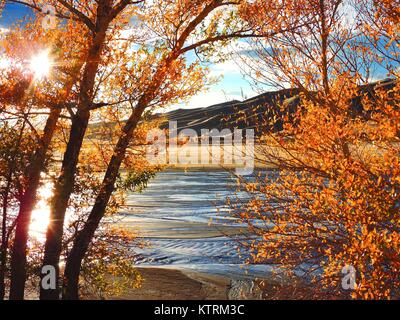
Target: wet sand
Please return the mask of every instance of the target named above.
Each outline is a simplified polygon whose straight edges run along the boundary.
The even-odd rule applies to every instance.
[[[228,299],[228,294],[230,287],[230,283],[229,279],[221,277],[195,273],[188,273],[177,270],[165,268],[146,268],[137,268],[144,279],[142,286],[138,289],[134,289],[127,291],[124,295],[115,298],[121,300],[208,300],[224,300]]]
[[[141,274],[144,280],[140,288],[128,290],[120,296],[110,298],[118,300],[228,300],[251,299],[253,300],[261,298],[261,292],[255,281],[249,280],[233,280],[227,277],[214,275],[192,271],[187,271],[161,267],[141,267],[137,269]]]

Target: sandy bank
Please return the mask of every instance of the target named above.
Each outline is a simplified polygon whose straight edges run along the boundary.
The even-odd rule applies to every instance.
[[[220,300],[243,299],[257,299],[261,296],[258,287],[254,285],[252,281],[235,280],[225,277],[188,271],[157,267],[140,267],[138,269],[144,279],[141,288],[129,290],[121,296],[115,297],[112,299],[125,300]]]

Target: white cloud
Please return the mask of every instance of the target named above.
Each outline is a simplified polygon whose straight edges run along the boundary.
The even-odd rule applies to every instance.
[[[222,75],[233,76],[237,76],[241,77],[243,73],[241,68],[239,64],[241,61],[239,57],[241,55],[248,51],[252,50],[253,48],[248,42],[240,41],[236,41],[225,47],[221,49],[222,54],[230,58],[224,62],[212,65],[211,70],[211,76],[218,76]]]
[[[233,93],[226,92],[222,90],[212,90],[210,91],[209,91],[194,97],[189,101],[188,106],[191,107],[206,107],[217,104],[222,103],[228,102],[234,100],[239,100],[243,99],[240,96]]]
[[[241,72],[240,68],[237,64],[237,63],[231,60],[230,60],[223,63],[216,64],[211,67],[211,70],[210,75],[213,77],[218,76],[216,77],[223,75],[223,76],[230,75],[236,75],[240,76]]]
[[[217,104],[228,102],[234,100],[238,100],[240,101],[244,99],[241,95],[234,92],[228,92],[221,89],[219,90],[211,90],[197,95],[193,97],[187,102],[182,103],[171,106],[161,111],[165,112],[176,109],[180,108],[185,109],[202,108],[211,106]]]

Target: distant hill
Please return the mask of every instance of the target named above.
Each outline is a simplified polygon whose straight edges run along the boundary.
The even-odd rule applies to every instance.
[[[232,130],[235,128],[245,129],[246,128],[252,128],[256,129],[256,124],[261,122],[266,117],[270,118],[276,115],[282,115],[285,111],[293,112],[296,107],[296,103],[288,104],[288,110],[282,111],[280,106],[285,105],[285,102],[296,97],[299,93],[299,89],[284,89],[279,91],[267,92],[241,102],[237,100],[214,105],[208,107],[191,109],[178,109],[161,115],[170,121],[178,121],[178,130],[189,128],[194,129],[199,135],[201,129],[216,129],[221,130],[226,128]],[[277,122],[273,129],[276,130],[281,130],[281,123]],[[161,127],[163,128],[167,127],[168,123]]]
[[[177,121],[178,125],[178,130],[189,128],[193,129],[200,135],[200,129],[216,129],[221,130],[226,128],[231,130],[235,128],[245,129],[246,128],[254,128],[257,133],[258,124],[265,123],[265,119],[272,120],[272,127],[263,129],[269,129],[275,131],[282,130],[283,124],[282,116],[285,114],[290,114],[294,112],[299,104],[300,100],[299,95],[300,89],[285,89],[277,91],[267,92],[247,100],[243,101],[234,101],[213,105],[208,107],[191,109],[178,109],[159,115],[164,117],[169,121]],[[365,85],[360,87],[362,92],[373,96],[375,88],[383,88],[388,90],[394,87],[396,80],[392,79],[388,79],[381,81]],[[362,115],[364,112],[361,102],[361,98],[355,98],[351,103],[349,110],[353,115]],[[166,128],[169,123],[165,123],[161,128]],[[365,113],[364,116],[369,117]]]

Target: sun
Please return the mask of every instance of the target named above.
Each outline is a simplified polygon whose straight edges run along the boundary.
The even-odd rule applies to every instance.
[[[32,57],[30,61],[29,68],[34,75],[35,79],[41,79],[45,78],[49,76],[52,64],[48,51],[43,51]]]

